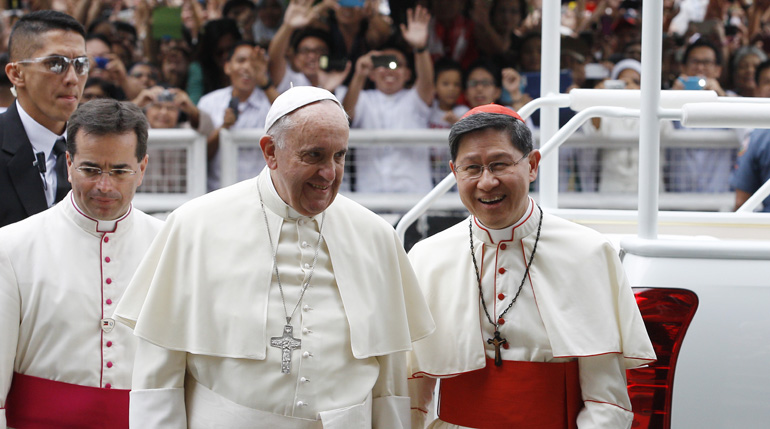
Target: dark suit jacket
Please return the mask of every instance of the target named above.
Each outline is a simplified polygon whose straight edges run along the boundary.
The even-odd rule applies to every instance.
[[[48,208],[42,178],[37,168],[33,164],[35,157],[33,149],[24,129],[15,102],[6,111],[0,115],[0,227],[19,221]],[[59,201],[66,195],[65,188],[60,188],[57,192],[55,200]]]

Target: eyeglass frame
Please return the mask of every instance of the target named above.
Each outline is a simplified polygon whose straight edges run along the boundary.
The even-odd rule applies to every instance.
[[[47,71],[57,75],[62,75],[66,74],[72,64],[76,75],[81,76],[89,75],[90,67],[90,59],[86,56],[82,56],[71,58],[60,55],[51,55],[48,56],[16,61],[12,64],[29,64],[42,63],[47,60],[54,59],[59,59],[63,60],[65,64],[60,72],[53,71],[47,66]],[[79,59],[83,64],[81,73],[77,72],[77,66],[73,65]]]
[[[100,180],[103,174],[107,173],[109,177],[118,180],[124,180],[137,174],[136,170],[125,168],[115,168],[108,170],[104,170],[100,167],[88,166],[80,166],[75,168],[75,170],[82,174],[86,179],[94,181]],[[91,170],[89,171],[83,171],[85,170]]]
[[[526,158],[528,158],[531,152],[526,153],[519,159],[512,163],[501,161],[494,161],[485,165],[477,164],[466,164],[458,166],[454,166],[455,173],[463,180],[478,180],[483,176],[484,171],[488,171],[494,177],[500,177],[513,173],[512,169],[517,166]],[[468,168],[472,167],[477,167],[481,169],[478,175],[468,176]],[[500,171],[496,172],[493,170],[492,165],[501,164],[506,165]]]

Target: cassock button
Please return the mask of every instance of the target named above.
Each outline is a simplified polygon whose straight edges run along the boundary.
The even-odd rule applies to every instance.
[[[105,257],[104,260],[107,264],[108,263],[111,261],[110,257]]]
[[[308,404],[303,401],[298,401],[297,404],[297,406],[303,407],[301,406],[308,406],[306,405]]]
[[[498,320],[498,324],[501,325],[502,325],[506,322],[505,321],[503,318],[499,318]]]
[[[108,368],[112,368],[113,364],[111,361],[109,363],[108,361],[106,365],[107,367]]]
[[[507,271],[506,270],[505,268],[499,268],[498,272],[500,273],[498,274],[503,274]]]
[[[106,346],[106,347],[110,347],[112,346],[112,342],[111,341],[107,341]]]
[[[499,295],[498,293],[498,298],[499,300],[503,300],[505,297],[506,296],[502,293],[500,293]]]
[[[303,307],[303,311],[307,312],[308,311],[312,310],[312,308],[308,305],[304,305]]]
[[[503,244],[500,244],[500,249],[502,250],[506,250],[507,246],[505,243],[501,243]]]
[[[305,241],[304,240],[301,244],[302,247],[305,248],[309,247],[309,244]]]
[[[105,281],[108,285],[112,283],[112,282],[111,278],[107,278]]]
[[[112,304],[112,300],[110,299],[108,299],[105,301],[107,305],[111,305]]]
[[[109,242],[109,237],[105,236],[104,238],[104,242],[106,243]]]
[[[103,386],[107,389],[111,389],[111,387],[112,387],[110,383],[108,383]]]
[[[304,333],[302,334],[308,334],[312,332],[312,331],[307,328],[303,328],[302,332]]]
[[[305,263],[304,266],[305,269],[309,269],[310,267],[311,266],[307,263]]]
[[[301,382],[306,383],[310,381],[310,380],[305,377],[301,377],[300,380]]]
[[[305,351],[302,356],[305,358],[311,357],[313,355],[310,353],[311,352]]]

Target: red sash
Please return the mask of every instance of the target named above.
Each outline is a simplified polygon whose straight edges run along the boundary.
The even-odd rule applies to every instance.
[[[578,413],[583,406],[579,381],[578,362],[554,363],[512,361],[504,361],[501,367],[494,366],[494,360],[487,358],[485,368],[450,378],[442,378],[440,382],[439,417],[443,422],[474,428],[503,428],[572,429],[577,428],[576,420]]]
[[[66,383],[15,373],[12,382],[6,404],[6,417],[8,426],[19,429],[66,428],[128,428],[129,398],[129,390],[99,388]]]

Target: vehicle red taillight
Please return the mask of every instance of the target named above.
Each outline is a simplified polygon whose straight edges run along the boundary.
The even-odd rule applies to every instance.
[[[657,357],[657,361],[647,367],[627,370],[628,389],[634,412],[633,429],[669,429],[671,422],[671,409],[674,374],[677,358],[685,334],[698,306],[698,298],[694,292],[683,289],[661,288],[633,288],[638,305]]]

